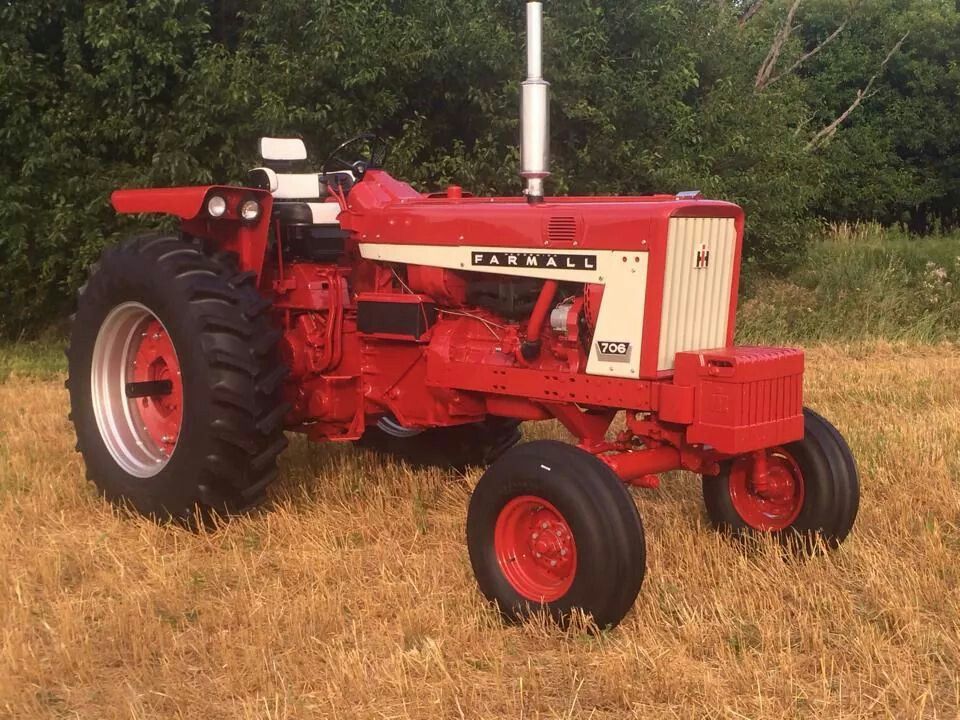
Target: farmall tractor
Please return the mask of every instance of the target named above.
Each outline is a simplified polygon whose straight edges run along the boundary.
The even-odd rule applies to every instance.
[[[111,198],[117,213],[162,213],[179,217],[179,234],[138,236],[105,251],[81,291],[68,352],[72,418],[89,476],[106,497],[150,516],[189,522],[243,512],[263,502],[290,430],[318,441],[358,442],[411,457],[428,455],[453,465],[489,465],[471,495],[466,526],[468,551],[481,591],[510,619],[543,609],[562,622],[580,608],[602,627],[618,624],[635,600],[645,574],[645,534],[628,486],[656,487],[660,473],[682,469],[701,475],[707,515],[714,527],[735,535],[768,533],[801,550],[838,545],[850,531],[858,508],[858,474],[847,444],[830,422],[803,406],[804,353],[796,349],[733,346],[744,215],[739,207],[689,193],[635,197],[544,197],[544,180],[549,176],[548,87],[541,74],[541,3],[527,3],[528,78],[522,85],[522,173],[526,197],[477,198],[455,186],[424,195],[382,170],[385,144],[366,136],[344,143],[311,173],[302,169],[307,156],[302,140],[263,138],[260,147],[265,166],[252,171],[248,185],[119,190]],[[520,422],[559,420],[576,442],[542,441],[518,444]]]

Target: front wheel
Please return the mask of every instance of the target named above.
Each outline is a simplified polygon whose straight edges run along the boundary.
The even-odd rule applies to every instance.
[[[481,591],[510,621],[522,620],[543,607],[559,623],[567,623],[575,609],[589,613],[600,628],[615,627],[632,607],[645,575],[645,541],[641,519],[631,496],[612,470],[593,455],[559,441],[534,441],[508,450],[482,476],[470,501],[467,523],[467,540],[470,558]]]
[[[805,437],[799,441],[767,450],[762,458],[766,471],[758,475],[755,455],[737,458],[722,465],[720,475],[703,477],[703,494],[708,517],[716,529],[740,536],[756,531],[771,533],[784,542],[809,551],[820,540],[829,548],[837,547],[852,529],[859,505],[859,478],[854,458],[847,444],[833,425],[812,410],[804,408]]]

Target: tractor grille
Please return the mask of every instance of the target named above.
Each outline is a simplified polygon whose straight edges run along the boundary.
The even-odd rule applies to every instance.
[[[669,223],[668,242],[658,359],[658,370],[673,370],[676,353],[682,351],[712,349],[726,346],[736,243],[735,221],[731,218],[672,218]]]

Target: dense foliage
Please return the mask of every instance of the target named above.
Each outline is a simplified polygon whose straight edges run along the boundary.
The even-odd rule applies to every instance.
[[[883,229],[873,224],[837,227],[812,241],[804,258],[780,277],[757,273],[748,275],[742,289],[737,318],[738,341],[747,343],[787,345],[859,340],[866,338],[928,343],[960,341],[960,235],[933,235],[919,238],[897,229]]]
[[[55,319],[104,243],[129,230],[132,220],[115,217],[106,198],[115,187],[240,181],[255,161],[256,138],[262,134],[301,133],[316,155],[346,136],[372,127],[396,139],[389,169],[425,189],[453,180],[479,192],[519,192],[516,140],[524,3],[517,0],[133,0],[0,0],[0,333],[17,334]],[[878,220],[924,230],[957,223],[960,197],[960,14],[953,0],[554,0],[548,4],[546,68],[554,89],[554,192],[632,193],[693,188],[743,204],[750,215],[749,252],[754,261],[780,267],[801,249],[811,218]],[[764,81],[760,74],[785,26],[789,27]],[[839,28],[840,32],[807,60],[793,67]],[[835,133],[822,135],[840,117]],[[860,93],[864,98],[843,118]]]

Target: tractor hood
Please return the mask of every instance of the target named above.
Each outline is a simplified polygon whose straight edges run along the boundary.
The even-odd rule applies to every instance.
[[[341,226],[353,232],[357,242],[451,246],[535,247],[654,251],[663,248],[671,218],[729,218],[735,221],[738,238],[742,234],[743,210],[733,203],[669,195],[656,195],[632,197],[554,197],[533,205],[519,197],[489,198],[463,196],[459,188],[453,187],[447,194],[426,196],[382,171],[372,169],[350,192],[346,208],[340,216]]]

